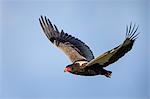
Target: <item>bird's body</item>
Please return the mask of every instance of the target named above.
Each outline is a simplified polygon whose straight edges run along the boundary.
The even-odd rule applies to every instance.
[[[97,64],[93,64],[90,66],[86,67],[86,65],[90,62],[86,61],[83,61],[85,60],[81,61],[80,60],[76,62],[75,62],[72,64],[68,65],[66,70],[64,71],[69,71],[69,72],[76,75],[89,76],[101,75],[105,75],[106,77],[110,77],[112,72],[110,71],[106,71],[108,70],[103,69],[103,67],[96,63]],[[68,69],[68,68],[72,70],[70,71]]]
[[[138,34],[136,34],[138,27],[136,27],[135,23],[132,29],[132,25],[131,23],[129,28],[127,25],[126,36],[126,38],[123,43],[113,49],[108,51],[101,55],[96,58],[94,58],[94,56],[92,52],[88,46],[85,43],[78,39],[70,35],[69,35],[62,30],[63,31],[59,32],[56,26],[51,24],[50,20],[45,17],[44,19],[41,15],[41,17],[39,20],[42,28],[45,34],[50,41],[64,52],[69,58],[72,62],[73,63],[67,66],[66,67],[64,71],[67,72],[69,72],[73,74],[85,76],[106,75],[104,76],[109,77],[111,77],[111,73],[113,72],[105,70],[104,68],[111,64],[115,62],[122,57],[129,51],[131,50],[135,40],[136,39]]]

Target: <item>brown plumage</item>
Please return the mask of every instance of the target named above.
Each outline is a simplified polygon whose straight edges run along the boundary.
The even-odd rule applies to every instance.
[[[104,75],[107,77],[111,77],[111,73],[113,72],[105,70],[104,67],[105,67],[115,62],[120,58],[124,56],[127,52],[131,50],[135,40],[136,40],[137,36],[139,33],[136,34],[138,27],[134,24],[133,28],[131,23],[129,28],[127,25],[126,30],[126,38],[123,43],[113,49],[108,51],[96,58],[95,59],[92,52],[90,49],[85,43],[78,39],[70,35],[69,35],[62,30],[59,32],[56,26],[51,24],[50,20],[45,17],[43,19],[42,15],[39,19],[40,24],[45,34],[50,41],[64,52],[69,58],[72,62],[73,63],[67,66],[66,67],[64,71],[70,72],[70,73],[78,75],[90,76],[99,75]]]

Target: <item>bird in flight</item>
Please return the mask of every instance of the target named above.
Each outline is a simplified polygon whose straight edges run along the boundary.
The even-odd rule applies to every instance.
[[[71,61],[73,63],[65,67],[64,72],[68,72],[77,75],[88,76],[103,75],[109,78],[111,77],[112,72],[105,69],[104,68],[115,62],[120,58],[124,56],[127,52],[131,50],[134,43],[139,33],[136,33],[138,29],[138,26],[130,24],[130,26],[126,26],[126,37],[123,43],[116,47],[110,50],[95,58],[92,52],[88,46],[83,42],[77,38],[74,37],[64,32],[63,30],[59,31],[55,25],[53,25],[49,19],[45,17],[41,16],[39,19],[40,24],[45,34],[50,41],[51,42],[64,52],[69,58]]]

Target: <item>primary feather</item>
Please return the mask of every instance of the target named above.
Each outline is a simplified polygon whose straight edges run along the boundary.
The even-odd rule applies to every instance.
[[[74,62],[80,60],[85,60],[89,61],[93,59],[94,59],[93,53],[92,52],[88,46],[80,40],[70,35],[69,35],[62,30],[60,33],[55,25],[52,25],[52,24],[49,19],[45,18],[47,17],[43,18],[41,15],[41,18],[39,18],[40,23],[43,30],[48,39],[59,48],[64,51],[64,52],[69,58],[72,62]]]
[[[132,24],[131,22],[129,29],[127,25],[126,30],[126,38],[123,43],[113,49],[108,51],[96,58],[90,61],[86,66],[90,66],[97,63],[101,66],[104,67],[108,66],[108,65],[113,63],[115,62],[120,58],[124,56],[127,52],[131,50],[135,40],[136,40],[137,37],[139,33],[136,34],[138,27],[138,26],[136,27],[135,23],[132,29]]]

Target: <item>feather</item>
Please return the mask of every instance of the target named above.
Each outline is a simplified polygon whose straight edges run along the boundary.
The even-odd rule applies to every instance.
[[[138,25],[137,28],[136,26],[135,23],[132,29],[132,23],[130,23],[130,25],[129,30],[127,25],[126,30],[126,38],[122,44],[113,49],[108,51],[96,58],[90,61],[85,67],[91,66],[98,63],[100,66],[104,67],[108,66],[108,65],[113,63],[115,62],[122,57],[128,52],[131,50],[134,43],[134,42],[139,34],[138,32],[136,35],[136,33],[138,29]],[[135,30],[135,26],[136,28]]]
[[[70,35],[69,35],[62,30],[61,31],[60,33],[58,29],[55,24],[54,26],[53,26],[49,19],[45,18],[47,17],[43,18],[42,15],[40,19],[39,17],[39,21],[42,28],[45,34],[49,40],[64,52],[69,58],[72,62],[74,62],[80,60],[85,60],[89,61],[93,59],[94,59],[94,57],[92,51],[90,49],[85,43],[78,39]]]

